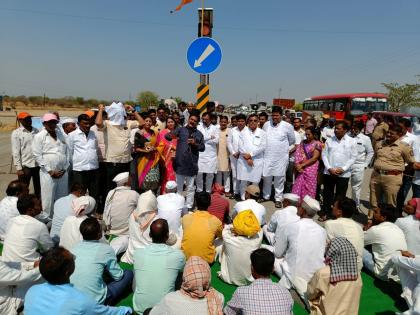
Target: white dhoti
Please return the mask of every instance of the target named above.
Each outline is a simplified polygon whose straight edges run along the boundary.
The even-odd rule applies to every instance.
[[[232,179],[233,191],[235,195],[238,194],[239,194],[239,182],[237,179],[237,159],[231,155],[230,158],[230,162],[232,175]]]
[[[56,200],[60,198],[68,195],[68,174],[66,171],[61,178],[52,178],[45,170],[44,172],[41,168],[40,173],[41,196],[43,212],[37,218],[43,222],[52,220],[53,214],[53,207]]]
[[[360,205],[360,199],[363,181],[364,173],[364,169],[365,171],[364,165],[353,165],[351,172],[351,179],[350,179],[352,190],[352,198],[356,203],[357,207],[361,206]]]
[[[263,179],[263,198],[268,200],[271,196],[271,190],[272,184],[274,184],[275,196],[275,201],[283,201],[283,195],[285,180],[285,176],[264,176]]]
[[[122,253],[126,251],[128,247],[129,241],[129,236],[127,235],[120,235],[122,236],[118,236],[111,241],[110,244],[111,247],[114,251],[117,256]]]

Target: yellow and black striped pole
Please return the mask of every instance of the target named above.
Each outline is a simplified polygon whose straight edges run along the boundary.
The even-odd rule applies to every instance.
[[[205,111],[206,110],[206,106],[209,100],[209,85],[207,84],[201,84],[201,83],[197,85],[197,105],[196,107],[201,113]]]

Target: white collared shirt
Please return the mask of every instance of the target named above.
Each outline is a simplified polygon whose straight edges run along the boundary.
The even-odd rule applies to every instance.
[[[356,141],[350,137],[346,133],[340,141],[335,135],[331,138],[327,139],[325,143],[325,147],[322,153],[322,159],[325,165],[324,174],[330,174],[328,170],[332,168],[342,168],[344,172],[338,177],[348,178],[351,174],[350,170],[352,166],[355,162],[357,158],[357,154]]]
[[[95,133],[93,131],[89,131],[87,137],[84,132],[78,128],[70,133],[67,139],[69,151],[70,158],[72,162],[72,167],[74,171],[88,171],[98,169],[99,165],[98,163],[97,146],[97,142]]]
[[[175,234],[179,235],[179,230],[181,226],[181,217],[184,213],[185,207],[185,198],[177,193],[167,193],[157,197],[157,203],[158,215],[159,217],[167,220],[169,226],[169,230]]]
[[[329,220],[325,222],[325,227],[329,241],[337,237],[343,237],[347,238],[354,247],[358,255],[357,260],[359,270],[361,270],[363,266],[363,261],[362,261],[364,245],[364,234],[362,229],[360,225],[351,219],[347,218],[340,218],[333,220]]]
[[[372,145],[371,140],[368,136],[364,135],[360,132],[358,135],[353,138],[356,142],[357,152],[357,158],[353,166],[359,166],[368,167],[373,157],[374,153],[374,151]]]
[[[0,201],[0,240],[4,240],[6,233],[7,226],[11,218],[18,216],[20,214],[17,208],[17,202],[18,198],[14,196],[6,196],[5,198]]]
[[[11,138],[12,152],[14,163],[16,170],[21,170],[25,167],[32,168],[36,166],[36,163],[32,148],[32,143],[35,135],[39,132],[37,128],[32,128],[31,132],[22,126],[12,132]]]
[[[245,128],[241,131],[238,127],[234,127],[228,135],[228,139],[227,144],[229,152],[232,155],[237,153],[238,151],[239,153],[239,147],[240,135],[241,133]]]
[[[64,171],[68,169],[69,163],[69,158],[67,145],[64,134],[57,128],[56,130],[57,140],[50,136],[46,129],[41,130],[38,134],[35,135],[32,145],[33,153],[38,164],[43,170],[47,172],[56,170],[57,171]]]
[[[327,140],[335,136],[335,127],[333,127],[327,126],[323,128],[321,132],[321,136],[322,138]]]
[[[407,144],[412,148],[413,148],[415,141],[416,143],[417,136],[407,131],[405,135],[400,138],[401,141]]]
[[[408,251],[415,255],[420,255],[420,220],[416,219],[414,215],[409,215],[405,217],[398,218],[395,223],[403,232],[407,243]]]
[[[374,268],[374,273],[382,279],[388,279],[390,272],[392,266],[388,263],[394,253],[395,254],[400,250],[407,250],[407,246],[404,234],[400,228],[396,224],[389,222],[383,222],[378,225],[373,226],[365,232],[364,241],[365,246],[371,245],[375,263]]]
[[[47,227],[45,224],[30,216],[26,215],[19,215],[19,216],[12,218],[9,223],[6,233],[2,255],[2,261],[21,262],[33,262],[40,259],[40,255],[37,251],[39,246],[45,251],[52,247],[53,243],[49,235]]]

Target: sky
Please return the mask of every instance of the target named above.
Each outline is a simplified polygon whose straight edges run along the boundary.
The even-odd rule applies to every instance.
[[[309,96],[354,92],[383,92],[381,82],[415,82],[415,75],[420,74],[420,0],[355,0],[351,1],[333,0],[308,1],[304,0],[287,1],[275,0],[205,0],[205,7],[214,8],[213,38],[220,44],[223,53],[221,65],[210,77],[210,98],[225,104],[251,103],[262,101],[270,103],[275,97],[295,98],[298,102]],[[49,0],[1,0],[0,5],[0,93],[11,95],[46,95],[50,97],[76,96],[112,100],[133,100],[140,91],[152,90],[162,98],[178,96],[187,101],[194,101],[199,75],[189,68],[185,53],[189,45],[197,36],[198,13],[202,0],[195,1],[174,14],[170,13],[181,0],[88,0],[57,1]]]

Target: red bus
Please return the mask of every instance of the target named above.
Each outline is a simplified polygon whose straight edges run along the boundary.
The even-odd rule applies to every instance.
[[[304,118],[309,115],[313,115],[315,117],[324,114],[328,114],[331,118],[335,118],[337,120],[343,120],[346,114],[350,114],[357,117],[363,117],[364,120],[367,112],[379,111],[388,112],[388,104],[387,95],[379,93],[353,93],[351,94],[340,94],[317,96],[305,99],[303,103],[303,114]]]

